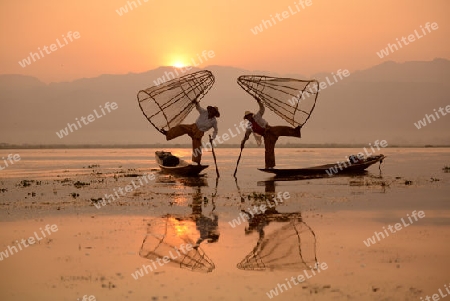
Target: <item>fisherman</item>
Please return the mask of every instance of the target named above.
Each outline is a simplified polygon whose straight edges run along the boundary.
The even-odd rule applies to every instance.
[[[199,116],[194,124],[187,125],[185,124],[180,124],[171,128],[167,131],[163,129],[160,131],[166,136],[166,140],[171,140],[175,138],[186,134],[190,136],[192,140],[192,161],[200,165],[202,153],[201,147],[202,143],[201,140],[205,132],[213,128],[213,133],[211,139],[214,140],[218,132],[217,122],[216,118],[221,117],[217,107],[209,106],[205,109],[200,106],[199,102],[194,101],[196,108],[199,112]]]
[[[302,126],[297,126],[296,128],[285,126],[270,126],[267,121],[262,118],[265,111],[265,107],[260,100],[257,100],[259,107],[259,111],[255,114],[247,110],[244,115],[244,119],[248,120],[249,124],[244,137],[241,143],[241,149],[243,148],[246,141],[249,137],[252,132],[259,146],[261,143],[261,137],[264,137],[265,153],[265,167],[266,169],[275,167],[275,152],[274,150],[276,142],[280,136],[288,136],[301,138],[300,130]]]

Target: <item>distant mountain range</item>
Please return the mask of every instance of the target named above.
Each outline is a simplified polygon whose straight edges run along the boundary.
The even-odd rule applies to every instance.
[[[441,115],[434,121],[430,116],[425,120],[425,115],[437,114],[432,110],[450,105],[450,60],[436,59],[431,61],[397,63],[389,61],[365,70],[357,71],[342,79],[330,73],[317,74],[311,77],[326,83],[326,88],[321,90],[316,107],[311,118],[302,130],[302,139],[292,138],[280,138],[278,143],[327,144],[352,144],[364,146],[377,140],[386,140],[391,145],[450,145],[450,116]],[[33,77],[20,75],[0,75],[0,143],[23,144],[144,144],[167,143],[162,135],[153,128],[140,111],[136,96],[138,91],[149,87],[167,72],[173,71],[173,67],[161,67],[141,74],[104,75],[94,78],[85,78],[69,82],[45,84]],[[257,111],[257,105],[253,98],[241,89],[236,82],[237,77],[246,74],[255,74],[306,79],[300,74],[276,74],[269,72],[244,70],[238,68],[219,66],[209,66],[205,68],[212,71],[216,78],[214,86],[201,102],[203,106],[218,105],[221,115],[219,122],[219,134],[228,131],[241,121],[245,110]],[[61,138],[56,134],[70,123],[94,113],[102,116]],[[268,111],[267,119],[271,125],[287,125],[283,120]],[[105,102],[117,102],[117,110],[106,111]],[[189,143],[189,137],[182,137],[168,143],[179,144]],[[189,123],[195,121],[197,114],[194,110],[184,122]],[[238,144],[243,136],[231,138],[227,143]],[[420,119],[425,123],[419,130],[416,125]],[[190,72],[199,70],[194,67]]]

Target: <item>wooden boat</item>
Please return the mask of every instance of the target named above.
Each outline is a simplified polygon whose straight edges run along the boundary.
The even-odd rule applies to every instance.
[[[377,156],[371,156],[359,161],[358,163],[354,163],[350,164],[347,162],[345,167],[343,163],[339,169],[338,163],[334,163],[311,167],[307,168],[291,169],[258,169],[261,171],[275,174],[277,177],[296,176],[327,175],[330,176],[340,174],[358,173],[363,172],[370,166],[378,162],[381,164],[385,156],[381,154]]]
[[[160,167],[162,172],[180,176],[199,176],[199,173],[208,167],[210,165],[203,165],[191,164],[184,160],[178,157],[171,154],[171,152],[161,151],[155,151],[155,158],[157,163]]]

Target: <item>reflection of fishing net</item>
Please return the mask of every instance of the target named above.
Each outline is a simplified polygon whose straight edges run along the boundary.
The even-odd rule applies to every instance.
[[[211,72],[206,70],[202,70],[197,72],[185,75],[171,80],[156,86],[153,86],[147,89],[139,91],[137,96],[139,105],[143,113],[151,124],[159,131],[163,129],[167,130],[181,123],[195,106],[193,101],[198,101],[207,93],[214,83],[215,78]]]
[[[316,255],[316,238],[314,233],[310,227],[301,221],[301,217],[292,220],[281,228],[259,240],[256,246],[237,266],[241,270],[255,270],[259,271],[266,270],[288,270],[293,269],[297,270],[314,268],[317,262]]]
[[[256,99],[261,101],[267,107],[294,127],[304,125],[309,118],[315,106],[319,91],[319,82],[315,80],[302,80],[287,78],[280,78],[264,76],[244,75],[238,78],[238,83],[242,88]]]
[[[148,224],[147,234],[142,244],[140,251],[140,256],[151,260],[155,262],[154,266],[159,269],[159,265],[155,263],[159,257],[161,263],[164,256],[166,256],[170,259],[170,263],[164,264],[182,268],[197,272],[210,272],[215,268],[214,264],[200,247],[187,250],[186,246],[189,244],[194,247],[195,243],[190,237],[190,234],[196,232],[195,225],[192,221],[181,221],[172,217],[166,217],[153,220]]]

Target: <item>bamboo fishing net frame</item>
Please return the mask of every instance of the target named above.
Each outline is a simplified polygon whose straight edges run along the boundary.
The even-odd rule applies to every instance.
[[[261,101],[265,106],[294,127],[304,125],[310,117],[315,107],[319,91],[319,82],[316,80],[302,80],[290,78],[281,78],[257,75],[242,75],[236,81],[243,89],[257,100]]]
[[[139,106],[142,112],[147,119],[158,131],[167,130],[179,124],[185,119],[195,106],[195,102],[198,102],[206,95],[213,85],[215,81],[214,75],[208,70],[203,70],[179,77],[158,85],[156,85],[144,90],[140,90],[137,95]]]

